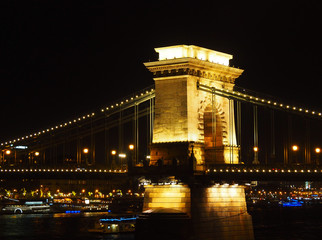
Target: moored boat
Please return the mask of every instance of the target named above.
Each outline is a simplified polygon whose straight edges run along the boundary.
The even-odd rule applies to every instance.
[[[42,201],[26,201],[22,203],[20,203],[16,202],[12,204],[7,204],[1,209],[1,213],[14,214],[33,213],[46,213],[50,212],[50,208],[49,204],[45,203]]]
[[[134,232],[135,230],[135,225],[137,217],[138,216],[120,216],[116,217],[108,217],[99,219],[95,224],[93,229],[89,229],[88,231],[90,232],[99,233],[112,233],[110,234],[117,233],[121,233]]]

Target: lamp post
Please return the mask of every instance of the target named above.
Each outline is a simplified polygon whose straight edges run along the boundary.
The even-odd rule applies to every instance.
[[[126,157],[126,154],[122,153],[120,153],[119,156],[120,160],[121,159],[120,163],[121,161],[121,170],[123,170],[123,159],[127,158]]]
[[[86,165],[90,165],[88,163],[88,157],[89,149],[88,148],[84,148],[83,150],[84,158],[85,156],[85,161]]]
[[[316,164],[319,165],[319,156],[321,152],[321,149],[318,147],[315,148],[316,158]]]
[[[129,170],[133,168],[134,160],[133,154],[134,150],[134,145],[132,144],[129,145],[130,154],[128,162],[128,168]]]
[[[297,154],[295,154],[299,151],[299,147],[297,145],[293,145],[292,148],[294,158],[295,162],[296,164],[297,162]]]
[[[37,151],[35,152],[34,152],[30,155],[32,155],[32,164],[38,164],[38,158],[40,154],[41,153]]]
[[[117,150],[112,150],[111,152],[112,158],[111,169],[115,170],[114,169],[116,164],[115,161],[115,156],[117,152],[115,151]]]
[[[8,150],[3,150],[2,155],[2,164],[5,164],[6,161],[5,156],[7,155],[8,157],[11,153],[11,150],[7,149]]]
[[[254,157],[253,164],[259,164],[258,156],[258,152],[259,150],[258,146],[254,146],[253,149],[254,153]]]

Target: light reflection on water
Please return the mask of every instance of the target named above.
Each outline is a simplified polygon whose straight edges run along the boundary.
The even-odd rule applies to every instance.
[[[57,213],[53,214],[31,214],[9,215],[0,215],[0,240],[77,240],[134,240],[134,234],[108,234],[90,233],[86,230],[93,227],[94,223],[100,218],[107,215],[104,213],[84,213],[76,214]],[[251,213],[254,222],[255,240],[261,240],[276,239],[281,240],[292,239],[297,240],[316,239],[320,239],[322,232],[321,208],[309,209],[298,209],[269,209],[257,210]]]
[[[75,240],[73,239],[82,240],[134,240],[134,234],[116,234],[106,235],[94,233],[89,233],[86,229],[93,227],[95,221],[102,216],[107,215],[100,213],[86,213],[76,214],[57,213],[53,214],[31,214],[9,215],[0,215],[0,240],[42,240],[42,239],[51,240],[57,239],[64,240]]]

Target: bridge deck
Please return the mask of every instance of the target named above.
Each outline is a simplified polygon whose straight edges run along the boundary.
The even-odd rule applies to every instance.
[[[141,176],[158,181],[163,178],[173,176],[184,181],[193,178],[203,181],[278,181],[322,181],[322,169],[317,167],[303,166],[270,167],[262,166],[228,165],[219,165],[205,171],[194,171],[194,175],[186,166],[176,169],[171,166],[153,167],[143,168],[138,166],[129,172],[125,170],[97,169],[0,169],[0,179],[24,179],[28,178],[37,179],[92,179],[112,179],[128,177],[141,177]]]

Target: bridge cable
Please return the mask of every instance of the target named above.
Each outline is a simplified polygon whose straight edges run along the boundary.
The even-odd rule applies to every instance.
[[[237,102],[236,107],[237,119],[236,117],[237,121],[237,145],[239,145],[239,149],[238,153],[239,151],[238,157],[239,155],[238,163],[240,164],[242,162],[241,151],[241,140],[242,142],[241,133],[241,102],[239,101],[235,101]]]
[[[229,98],[228,100],[229,106],[229,147],[230,155],[229,153],[230,157],[230,164],[232,164],[233,160],[233,153],[232,149],[233,141],[233,130],[232,113],[232,109],[231,111],[232,105],[231,107],[232,103],[233,100]]]
[[[120,105],[119,118],[119,124],[118,128],[119,140],[118,149],[119,147],[119,153],[123,153],[123,129],[122,118],[123,114],[121,106]]]
[[[271,158],[274,158],[275,160],[276,154],[275,137],[275,119],[274,110],[272,109],[270,113],[270,123],[271,127],[270,125],[271,135]],[[266,163],[267,165],[267,162]]]
[[[305,121],[305,126],[306,124],[305,129],[305,164],[311,164],[310,143],[310,123],[307,118]]]

